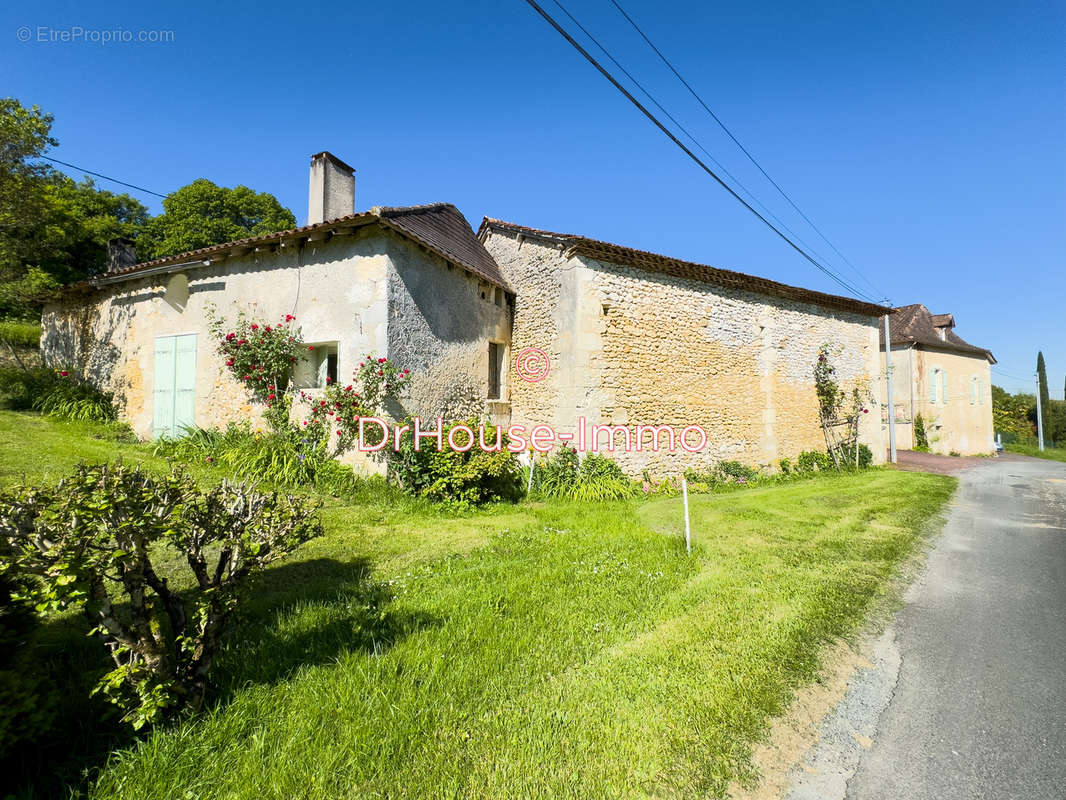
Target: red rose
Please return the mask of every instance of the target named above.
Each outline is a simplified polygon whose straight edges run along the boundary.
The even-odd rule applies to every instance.
[[[63,370],[65,371],[60,371],[59,374],[63,377],[68,377],[69,375],[68,371],[67,371]]]
[[[226,341],[231,341],[235,338],[235,334],[231,332],[226,335]]]
[[[313,345],[309,345],[308,348],[309,351],[313,351],[314,350],[314,346]]]
[[[226,361],[226,366],[233,366],[234,362],[235,361],[231,358]]]
[[[270,400],[274,400],[275,398],[275,394],[270,394],[267,399]]]

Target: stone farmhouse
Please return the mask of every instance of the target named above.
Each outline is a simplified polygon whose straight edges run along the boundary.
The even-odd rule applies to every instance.
[[[542,420],[561,430],[576,430],[580,419],[633,429],[637,424],[668,424],[678,431],[694,423],[710,432],[709,448],[699,455],[645,450],[614,453],[617,460],[635,474],[647,469],[653,474],[676,472],[679,456],[694,467],[728,459],[775,467],[780,460],[810,449],[824,450],[826,443],[819,421],[812,371],[821,344],[828,343],[839,349],[835,361],[841,385],[875,389],[879,356],[877,318],[888,310],[875,305],[577,236],[550,232],[486,218],[478,234],[516,294],[512,349],[535,347],[549,353],[553,367],[545,379],[535,383],[514,381],[510,393],[512,420],[526,424]],[[884,457],[883,430],[874,414],[863,415],[859,440],[870,446],[878,462]]]
[[[325,151],[312,157],[307,226],[140,263],[128,251],[116,250],[107,272],[70,289],[43,314],[42,353],[48,363],[71,365],[117,398],[122,416],[142,438],[179,435],[185,426],[216,427],[237,419],[259,420],[259,410],[222,365],[209,330],[209,309],[231,319],[239,310],[268,321],[292,313],[313,350],[295,371],[296,384],[311,394],[329,378],[345,380],[366,354],[385,355],[415,376],[391,415],[454,419],[475,416],[500,424],[545,425],[572,436],[583,424],[602,453],[613,442],[613,456],[631,473],[674,474],[729,459],[770,467],[807,449],[824,449],[811,370],[822,343],[836,347],[835,361],[842,384],[875,388],[879,369],[878,319],[888,308],[588,239],[486,219],[476,235],[460,212],[449,203],[354,212],[354,169]],[[698,453],[677,449],[625,446],[626,433],[592,426],[639,426],[703,427],[709,441]],[[543,351],[550,364],[542,380],[522,380],[513,363],[528,347]],[[879,413],[863,414],[860,438],[881,462],[887,441]]]
[[[889,318],[892,386],[898,448],[909,448],[918,444],[915,432],[915,419],[921,415],[929,446],[933,452],[944,454],[954,452],[965,455],[990,453],[995,449],[991,391],[991,365],[997,362],[989,350],[970,344],[954,333],[955,320],[952,314],[933,314],[921,303],[898,308]],[[885,338],[882,321],[881,342]]]

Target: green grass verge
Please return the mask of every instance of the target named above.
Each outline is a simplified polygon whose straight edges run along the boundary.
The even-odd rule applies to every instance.
[[[217,664],[215,705],[199,717],[154,731],[93,772],[88,794],[98,798],[224,797],[229,798],[629,797],[721,796],[731,779],[751,780],[750,748],[788,704],[794,688],[815,678],[822,645],[853,631],[954,490],[955,479],[918,473],[873,470],[727,494],[691,497],[694,554],[684,554],[680,499],[500,506],[456,517],[418,505],[330,504],[323,513],[327,534],[261,575]],[[19,456],[28,475],[57,477],[73,460],[121,454],[156,467],[143,446],[88,439],[71,423],[0,413],[0,436],[15,436],[38,456]]]
[[[10,344],[16,347],[31,348],[38,348],[41,335],[41,328],[39,324],[4,320],[0,320],[0,342]]]
[[[1021,444],[1005,444],[1004,447],[1007,452],[1059,461],[1066,462],[1066,448],[1058,448],[1046,447],[1042,452],[1037,445]]]

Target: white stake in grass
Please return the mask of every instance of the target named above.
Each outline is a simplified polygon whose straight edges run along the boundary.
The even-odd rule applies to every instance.
[[[685,534],[686,552],[691,555],[690,524],[687,485],[686,478],[682,478],[682,492],[683,498],[684,520]]]

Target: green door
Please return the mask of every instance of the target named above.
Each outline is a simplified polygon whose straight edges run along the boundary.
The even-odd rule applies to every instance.
[[[195,423],[195,372],[196,334],[160,337],[155,341],[154,360],[155,386],[154,390],[153,433],[156,438],[164,437],[175,438],[182,435],[185,428]]]

